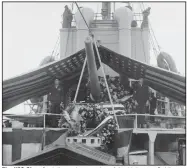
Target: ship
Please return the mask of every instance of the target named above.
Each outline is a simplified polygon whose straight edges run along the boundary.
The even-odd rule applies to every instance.
[[[59,43],[60,49],[60,58],[56,59],[54,55],[45,58],[37,69],[26,73],[3,81],[3,112],[21,103],[25,103],[25,106],[30,106],[32,113],[23,115],[3,114],[3,165],[119,165],[185,165],[186,161],[185,118],[186,88],[185,77],[179,74],[174,61],[170,55],[165,52],[158,52],[157,59],[157,66],[150,65],[150,30],[149,16],[151,12],[151,8],[145,8],[142,2],[142,9],[141,13],[136,13],[133,9],[133,3],[125,3],[120,7],[111,12],[111,6],[112,2],[102,2],[102,8],[101,13],[95,13],[91,8],[85,7],[80,7],[78,3],[74,2],[77,11],[73,15],[67,5],[62,18],[62,27],[60,30],[60,39]],[[55,79],[59,79],[64,92],[63,97],[62,114],[53,114],[50,110],[48,100],[49,89],[53,84]],[[152,98],[156,98],[156,107],[152,113],[149,112],[151,107],[149,100],[151,91]],[[56,117],[56,126],[50,127],[50,118]]]

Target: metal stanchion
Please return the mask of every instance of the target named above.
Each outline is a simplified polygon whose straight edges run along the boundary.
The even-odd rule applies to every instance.
[[[45,147],[46,141],[46,114],[44,114],[44,131],[43,135],[44,139],[43,143],[43,147]]]

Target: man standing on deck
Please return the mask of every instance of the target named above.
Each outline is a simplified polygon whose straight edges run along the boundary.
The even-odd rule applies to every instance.
[[[60,106],[63,105],[63,91],[60,85],[60,81],[57,79],[55,79],[54,84],[51,88],[49,94],[48,99],[49,101],[50,113],[59,114],[60,114]],[[50,119],[51,117],[51,121],[50,126],[55,127],[59,126],[58,125],[57,118],[57,116],[51,116]]]
[[[149,95],[148,86],[147,86],[143,83],[143,79],[140,79],[140,81],[137,85],[136,92],[134,96],[135,96],[135,99],[137,103],[137,113],[142,114],[146,113],[146,103],[149,97]]]
[[[154,114],[156,107],[157,103],[157,99],[154,95],[154,93],[151,93],[151,95],[149,99],[150,105],[150,115],[155,115],[155,112]]]

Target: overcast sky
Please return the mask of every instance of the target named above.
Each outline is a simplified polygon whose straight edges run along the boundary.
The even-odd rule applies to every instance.
[[[58,37],[61,26],[61,16],[64,10],[65,4],[68,4],[71,9],[71,3],[9,3],[5,2],[7,3],[3,3],[3,80],[28,71],[38,67],[41,60],[45,57],[51,54]],[[144,3],[146,7],[151,6],[151,12],[150,17],[152,27],[157,40],[162,50],[171,54],[176,63],[179,72],[184,75],[185,73],[185,3],[173,2],[163,3],[157,2],[155,3]],[[96,12],[100,12],[101,7],[101,3],[77,3],[81,6],[86,6],[92,8]],[[138,3],[134,3],[133,7],[134,7],[135,12],[140,12],[140,7]],[[127,4],[121,3],[117,3],[116,8]],[[152,58],[152,63],[155,63],[155,58]],[[76,5],[74,5],[74,13],[76,10]],[[18,110],[23,111],[23,106]]]

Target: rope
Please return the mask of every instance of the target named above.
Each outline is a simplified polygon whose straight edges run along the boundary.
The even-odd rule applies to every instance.
[[[150,20],[148,20],[149,22],[150,28],[153,35],[153,37],[156,42],[157,48],[158,46],[158,50],[160,53],[160,48],[158,44],[158,42],[155,35],[153,30],[151,24]],[[141,3],[142,5],[143,10],[145,10],[145,7],[143,3]],[[149,18],[148,17],[148,19],[149,19]]]
[[[90,30],[88,25],[81,11],[80,12],[80,8],[78,6],[77,2],[75,2],[76,5],[84,21],[86,25],[89,30],[90,33]]]
[[[141,36],[142,42],[143,50],[145,61],[147,61],[146,57],[145,48],[144,40],[142,34],[143,30],[141,30]]]
[[[152,37],[151,32],[149,29],[150,39],[149,43],[151,44],[151,45],[153,49],[153,53],[154,53],[156,59],[157,53],[157,51]],[[138,4],[140,5],[140,13],[142,13],[145,8],[143,9],[141,5],[142,4]]]
[[[84,62],[83,66],[80,77],[79,76],[79,81],[77,87],[75,95],[73,102],[74,103],[76,103],[76,101],[78,93],[80,86],[83,75],[86,64],[87,60],[87,58],[86,56]]]
[[[54,48],[53,50],[51,55],[52,57],[55,50],[60,37],[60,35],[59,35],[54,47]]]
[[[59,41],[55,54],[54,55],[56,61],[57,59],[57,57],[59,54],[60,41]]]
[[[154,43],[152,38],[150,38],[150,40],[149,41],[152,47],[155,58],[157,59],[157,54],[158,56],[156,48],[154,47]],[[151,36],[151,34],[149,35]]]
[[[95,39],[93,39],[96,50],[96,52],[98,56],[99,61],[101,68],[104,78],[107,90],[109,97],[110,102],[112,106],[112,108],[114,115],[117,125],[117,126],[119,130],[119,126],[116,115],[114,111],[114,107],[113,103],[109,89],[108,83],[107,82],[106,77],[103,66],[102,65],[101,59],[100,56],[96,43]]]

